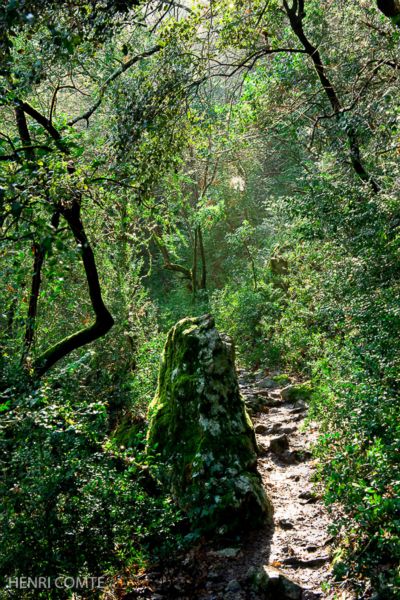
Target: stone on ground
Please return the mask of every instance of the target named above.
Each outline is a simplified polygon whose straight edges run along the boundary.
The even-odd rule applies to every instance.
[[[294,402],[303,401],[307,402],[310,400],[312,393],[312,388],[310,382],[305,382],[305,383],[289,385],[281,390],[281,396],[284,401],[289,402]]]
[[[278,570],[269,566],[263,566],[250,568],[247,577],[250,587],[259,599],[272,600],[301,600],[303,591],[302,587],[288,578]]]
[[[224,534],[229,532],[250,529],[272,520],[272,506],[265,493],[256,467],[257,449],[253,427],[240,394],[234,361],[234,347],[231,339],[216,330],[212,316],[207,315],[200,317],[182,319],[169,332],[161,363],[157,393],[149,408],[148,453],[153,456],[154,469],[160,481],[167,485],[175,499],[188,515],[193,525],[203,532]]]
[[[278,455],[282,454],[289,448],[289,444],[288,439],[286,434],[282,434],[270,440],[270,449],[273,453]]]

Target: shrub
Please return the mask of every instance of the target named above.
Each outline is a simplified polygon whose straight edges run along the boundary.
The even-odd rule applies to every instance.
[[[281,290],[275,288],[270,284],[263,284],[258,290],[254,290],[249,283],[245,282],[238,286],[231,282],[222,289],[214,292],[211,299],[212,311],[215,316],[218,329],[232,336],[235,342],[239,362],[248,367],[255,367],[266,360],[272,363],[277,361],[279,356],[275,349],[271,340],[271,333],[273,325],[279,314],[281,302]]]
[[[0,573],[1,577],[20,576],[98,576],[115,572],[128,565],[133,569],[141,567],[148,560],[168,556],[179,543],[173,529],[181,518],[168,497],[160,493],[155,495],[147,490],[147,481],[140,466],[141,454],[134,448],[135,456],[107,451],[107,410],[103,403],[73,403],[59,391],[55,403],[51,387],[44,385],[16,401],[4,411],[0,428],[0,462],[2,473],[0,488],[0,521],[2,532],[2,541],[0,553]],[[53,596],[65,597],[66,591],[52,590]]]

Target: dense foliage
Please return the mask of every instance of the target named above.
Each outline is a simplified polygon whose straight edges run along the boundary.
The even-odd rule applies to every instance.
[[[185,522],[166,493],[148,476],[145,446],[147,408],[155,392],[159,359],[168,329],[180,318],[212,312],[220,329],[235,337],[238,363],[248,369],[276,368],[313,381],[312,415],[321,422],[321,437],[315,452],[320,460],[319,476],[333,511],[337,546],[334,562],[336,577],[350,581],[360,598],[365,591],[387,600],[400,595],[400,492],[399,451],[400,333],[399,8],[397,2],[297,0],[217,0],[209,3],[124,1],[69,2],[9,0],[0,8],[0,111],[0,466],[1,577],[22,573],[111,575],[167,558],[191,539]]]

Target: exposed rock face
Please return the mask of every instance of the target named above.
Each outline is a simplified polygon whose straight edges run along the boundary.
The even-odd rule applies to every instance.
[[[149,408],[148,450],[157,454],[154,467],[160,480],[168,485],[173,495],[189,516],[193,524],[204,532],[224,533],[257,526],[272,519],[272,508],[262,486],[260,477],[256,469],[256,442],[252,425],[240,395],[234,361],[234,348],[231,340],[216,330],[213,317],[206,315],[201,317],[184,319],[176,324],[168,334],[161,365],[157,393]]]

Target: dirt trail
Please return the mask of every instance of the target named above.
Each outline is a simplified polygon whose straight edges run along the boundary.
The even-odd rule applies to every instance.
[[[253,419],[259,450],[258,468],[265,487],[274,507],[274,527],[251,533],[245,541],[234,539],[217,548],[202,544],[188,553],[178,565],[144,574],[138,588],[125,596],[126,600],[136,598],[198,600],[261,600],[266,597],[275,600],[311,600],[316,599],[351,598],[339,590],[328,592],[326,584],[330,581],[330,539],[328,531],[330,519],[321,499],[316,492],[312,481],[316,465],[309,450],[317,437],[317,426],[310,424],[303,428],[308,407],[301,401],[288,401],[287,394],[289,381],[279,385],[263,373],[253,375],[239,370],[239,380],[242,394]],[[263,586],[254,588],[254,578],[266,572],[272,580],[284,581],[284,592],[263,591]]]
[[[274,527],[269,540],[265,542],[264,554],[268,564],[276,567],[290,579],[300,584],[307,593],[303,593],[303,597],[326,597],[321,588],[329,580],[330,568],[330,537],[328,531],[330,518],[312,482],[316,467],[316,461],[312,460],[311,449],[317,438],[317,425],[311,423],[305,430],[304,425],[307,409],[303,401],[291,402],[282,398],[283,387],[260,389],[257,381],[250,383],[246,380],[246,375],[242,372],[241,377],[242,394],[247,398],[265,394],[265,401],[263,409],[252,416],[260,452],[258,467],[265,487],[274,507]]]
[[[259,448],[258,469],[262,477],[265,488],[274,505],[274,524],[272,530],[260,531],[251,536],[241,548],[237,555],[216,562],[205,585],[207,589],[199,598],[210,600],[221,598],[228,600],[256,599],[265,597],[260,590],[258,594],[249,584],[249,572],[262,572],[265,567],[268,574],[273,577],[281,574],[287,578],[287,594],[278,597],[306,600],[333,597],[326,591],[330,576],[330,536],[328,532],[330,517],[315,489],[312,479],[316,468],[316,462],[312,459],[311,448],[317,437],[317,426],[312,423],[303,428],[308,406],[302,401],[290,401],[285,398],[292,383],[290,380],[279,386],[263,374],[252,376],[241,370],[239,376],[241,392],[251,413]],[[290,581],[297,585],[291,586]]]

